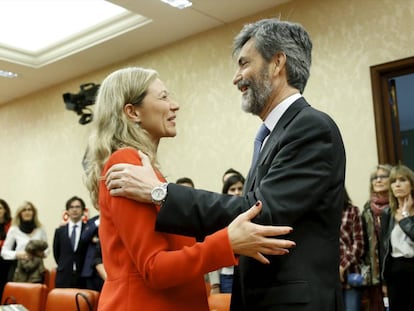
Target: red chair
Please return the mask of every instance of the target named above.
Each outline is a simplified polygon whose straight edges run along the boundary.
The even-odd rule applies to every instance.
[[[96,311],[98,306],[98,302],[100,293],[97,291],[87,289],[67,288],[55,288],[50,290],[47,296],[46,311]]]
[[[208,300],[210,311],[229,311],[230,309],[231,294],[229,293],[219,293],[217,294],[212,294],[208,296]]]
[[[45,284],[37,283],[10,282],[9,282],[5,285],[4,289],[1,302],[4,304],[21,304],[26,308],[31,311],[44,311],[46,302],[47,294],[47,287]]]
[[[56,267],[52,267],[48,272],[47,281],[47,283],[45,283],[48,287],[48,291],[49,291],[55,288],[56,271]]]

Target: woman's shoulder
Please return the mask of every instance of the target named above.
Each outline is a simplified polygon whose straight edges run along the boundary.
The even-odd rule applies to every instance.
[[[138,150],[130,147],[127,147],[119,149],[112,153],[108,160],[108,162],[112,165],[118,163],[120,163],[141,164],[141,160],[138,154]]]

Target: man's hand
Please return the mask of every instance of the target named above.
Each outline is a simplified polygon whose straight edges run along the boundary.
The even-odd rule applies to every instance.
[[[273,236],[284,235],[291,232],[293,228],[286,226],[268,226],[255,224],[250,221],[261,211],[262,204],[259,200],[255,205],[245,212],[241,214],[231,222],[228,228],[228,232],[231,245],[233,249],[234,253],[241,255],[252,257],[262,263],[267,264],[271,262],[262,254],[269,255],[283,255],[289,253],[288,248],[294,247],[296,245],[293,241],[273,238]]]
[[[140,151],[137,151],[142,161],[142,166],[127,164],[115,164],[108,170],[105,176],[105,183],[112,196],[120,196],[129,198],[141,202],[151,202],[151,190],[160,184],[148,157]]]

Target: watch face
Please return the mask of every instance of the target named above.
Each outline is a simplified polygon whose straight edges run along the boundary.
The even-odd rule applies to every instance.
[[[165,195],[165,190],[163,188],[157,187],[159,188],[155,188],[152,193],[152,199],[155,201],[160,201],[164,199]]]

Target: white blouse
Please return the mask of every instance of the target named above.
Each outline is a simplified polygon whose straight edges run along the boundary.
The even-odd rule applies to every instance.
[[[400,257],[413,258],[414,256],[414,241],[411,240],[404,232],[401,228],[397,222],[391,233],[392,257]]]
[[[30,240],[42,240],[47,242],[47,238],[46,231],[42,227],[34,229],[33,233],[27,234],[23,232],[16,226],[11,226],[8,232],[3,246],[1,252],[1,256],[6,260],[16,260],[16,252],[20,252],[23,251]],[[45,256],[49,255],[49,248],[45,250]],[[15,249],[12,248],[16,245]]]

